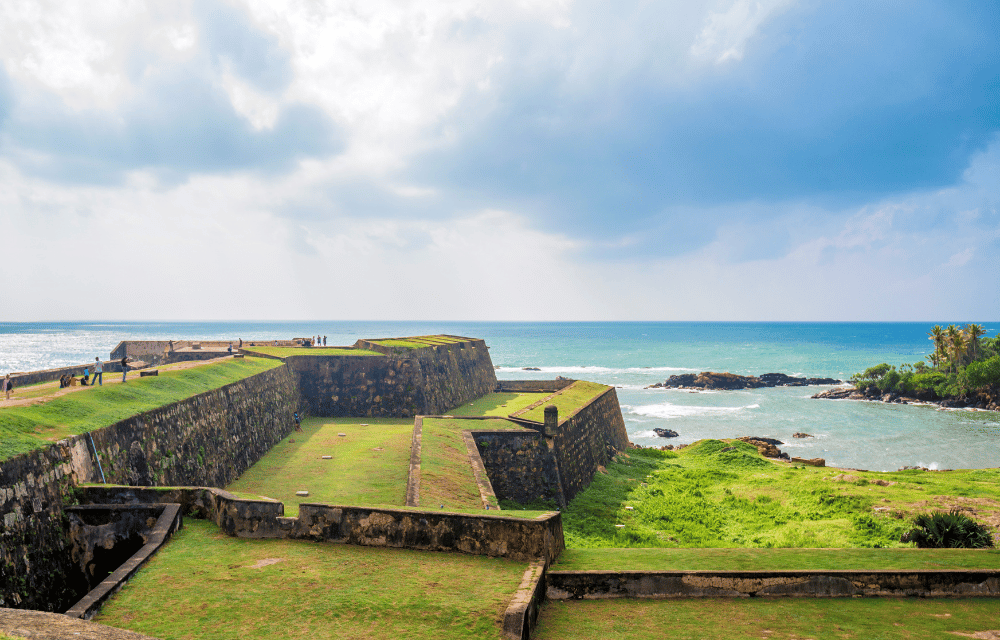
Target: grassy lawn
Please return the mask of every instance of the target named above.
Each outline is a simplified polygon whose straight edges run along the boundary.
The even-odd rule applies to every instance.
[[[291,356],[375,356],[384,357],[384,355],[377,352],[365,349],[359,349],[340,347],[276,347],[262,346],[248,347],[244,346],[245,351],[259,353],[276,357],[283,358]]]
[[[646,640],[650,638],[669,638],[679,640],[700,640],[705,638],[790,640],[807,638],[873,640],[911,640],[931,638],[992,638],[996,635],[974,635],[978,632],[1000,629],[997,599],[912,599],[880,598],[858,599],[753,598],[745,599],[548,601],[539,615],[536,640],[583,640],[611,638],[618,640]]]
[[[904,546],[898,540],[914,513],[960,507],[995,530],[1000,522],[1000,470],[863,472],[776,463],[762,458],[752,446],[736,441],[705,440],[679,451],[631,450],[608,465],[606,474],[598,474],[590,486],[574,498],[562,515],[568,547],[791,547],[828,548]]]
[[[1000,550],[890,548],[886,549],[798,549],[794,548],[750,549],[733,549],[711,548],[699,549],[633,548],[629,549],[566,549],[553,566],[552,570],[738,570],[743,571],[766,570],[916,570],[995,569],[1000,566]]]
[[[226,490],[261,495],[283,501],[286,516],[296,516],[301,502],[364,505],[403,505],[405,500],[413,419],[363,418],[308,418],[302,421],[302,432],[294,432],[278,444]],[[294,494],[300,490],[309,490],[309,497],[299,497]],[[330,460],[321,459],[324,455],[334,456]]]
[[[188,520],[182,530],[102,610],[94,621],[168,640],[197,640],[333,638],[500,638],[499,620],[519,584],[525,564],[480,556],[278,540],[247,540],[227,537],[209,522]]]
[[[421,462],[420,505],[427,508],[438,508],[442,504],[445,510],[458,509],[482,509],[482,503],[462,434],[462,430],[479,429],[497,429],[520,428],[507,420],[472,420],[424,418],[421,440]]]
[[[109,425],[142,412],[157,408],[225,385],[282,365],[279,361],[260,358],[235,359],[174,371],[161,369],[159,376],[141,378],[136,374],[124,384],[107,384],[73,393],[37,405],[0,408],[0,460],[47,445],[71,435],[82,433]],[[104,377],[119,375],[112,373]]]
[[[449,411],[448,415],[463,416],[489,416],[506,417],[544,398],[550,394],[542,393],[526,393],[505,392],[501,393],[490,393],[475,400]]]
[[[560,421],[567,418],[584,405],[610,388],[606,385],[584,381],[576,381],[539,406],[517,416],[524,419],[544,422],[544,407],[554,405],[558,408]]]

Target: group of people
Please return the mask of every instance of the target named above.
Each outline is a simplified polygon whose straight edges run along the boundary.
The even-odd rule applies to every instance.
[[[91,386],[98,385],[103,386],[103,365],[99,357],[95,357],[95,363],[92,367],[85,367],[82,376],[79,381],[80,386]],[[76,378],[71,374],[67,374],[60,377],[60,388],[65,388],[74,385]],[[121,366],[123,374],[122,383],[126,382],[128,367],[128,356],[121,358]]]
[[[321,336],[317,335],[313,337],[313,344],[316,346],[326,346],[327,342],[327,336]]]

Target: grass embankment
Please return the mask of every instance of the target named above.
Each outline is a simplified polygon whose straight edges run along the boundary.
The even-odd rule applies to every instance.
[[[420,505],[427,508],[462,509],[482,509],[483,505],[462,434],[462,430],[479,429],[486,430],[520,428],[507,420],[473,420],[425,418],[422,423],[421,447]]]
[[[268,355],[281,358],[292,356],[374,356],[385,357],[380,353],[365,349],[358,349],[342,347],[281,347],[255,346],[253,347],[244,347],[245,351]]]
[[[421,336],[375,340],[369,341],[375,344],[387,347],[414,349],[422,348],[426,347],[453,344],[463,342],[467,340],[467,338],[449,336],[445,335],[429,335],[427,336]]]
[[[506,417],[515,412],[525,408],[549,395],[545,393],[533,393],[503,392],[501,393],[490,393],[466,404],[449,411],[448,415],[461,416],[487,416]]]
[[[299,503],[322,502],[336,504],[397,506],[404,504],[405,500],[413,420],[378,418],[308,418],[302,421],[302,432],[294,432],[270,450],[267,454],[226,489],[265,496],[284,502],[286,516],[297,516]],[[309,490],[308,498],[294,495],[298,490]],[[322,459],[323,455],[331,455],[332,459]]]
[[[997,629],[997,600],[988,598],[928,600],[924,599],[884,598],[847,599],[841,598],[734,599],[658,600],[551,601],[545,604],[538,619],[536,640],[583,640],[611,638],[618,640],[646,640],[650,638],[669,638],[679,640],[699,640],[709,637],[733,640],[787,640],[799,638],[837,638],[863,640],[909,640],[929,638],[994,638],[988,631]]]
[[[78,434],[104,427],[142,412],[164,406],[280,366],[280,361],[260,358],[232,359],[179,370],[161,369],[159,375],[142,378],[136,374],[123,384],[107,384],[75,392],[40,404],[0,408],[0,460],[51,444],[70,435]]]
[[[753,447],[738,441],[705,440],[679,451],[632,450],[607,466],[607,474],[597,474],[590,486],[576,497],[562,514],[567,547],[802,547],[819,548],[900,547],[899,536],[910,527],[909,519],[917,512],[948,509],[957,506],[973,511],[973,517],[996,527],[1000,520],[1000,470],[869,472],[809,467],[772,462],[761,457]]]
[[[608,385],[584,381],[576,381],[539,406],[517,416],[520,418],[540,422],[544,422],[544,408],[552,404],[557,407],[560,421],[564,420],[589,402],[609,389]]]
[[[499,620],[521,579],[525,563],[478,556],[289,541],[237,539],[223,535],[212,523],[186,520],[185,527],[102,610],[95,621],[169,640],[203,640],[309,638],[500,638]]]

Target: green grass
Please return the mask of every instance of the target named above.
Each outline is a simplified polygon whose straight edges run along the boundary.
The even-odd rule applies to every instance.
[[[429,336],[422,336],[374,340],[369,342],[387,347],[413,349],[417,349],[432,346],[454,344],[468,340],[466,338],[446,336],[444,335],[431,335]]]
[[[280,366],[280,361],[260,358],[226,359],[222,362],[175,371],[162,370],[158,376],[141,378],[136,375],[126,383],[100,386],[73,393],[37,405],[0,408],[0,460],[51,444],[70,435],[82,433],[104,427],[142,412],[158,408]]]
[[[443,504],[445,510],[458,509],[482,509],[482,502],[462,434],[463,430],[480,430],[520,428],[507,420],[460,420],[424,418],[421,440],[421,460],[420,505],[429,508],[438,508]]]
[[[550,601],[545,604],[538,619],[536,640],[584,640],[612,638],[616,640],[646,640],[650,638],[669,638],[673,640],[700,640],[706,638],[787,640],[808,638],[864,640],[921,640],[929,638],[994,637],[975,633],[999,628],[997,600],[988,598],[964,599],[867,598],[863,599],[827,598],[655,600]]]
[[[505,417],[528,406],[550,394],[542,393],[526,393],[504,392],[502,393],[490,393],[471,402],[455,408],[447,412],[449,415],[460,416],[490,416]]]
[[[910,571],[976,569],[995,569],[1000,566],[1000,550],[932,549],[899,548],[885,549],[803,549],[791,548],[769,549],[730,549],[710,548],[700,549],[635,548],[631,549],[567,549],[560,556],[552,570],[654,571],[661,570],[727,570],[750,571],[783,570],[891,570]]]
[[[102,610],[94,621],[168,640],[294,639],[305,638],[408,638],[475,639],[500,637],[499,619],[520,582],[525,564],[489,557],[280,540],[256,540],[229,538],[205,521],[186,521],[185,526]],[[279,560],[263,567],[263,561]]]
[[[246,351],[268,355],[281,358],[285,358],[291,356],[374,356],[385,357],[380,353],[365,349],[358,349],[342,347],[285,347],[262,346],[258,347],[243,347]]]
[[[910,471],[886,473],[847,471],[771,462],[760,457],[755,448],[743,443],[706,440],[680,451],[632,450],[607,466],[607,474],[597,474],[590,486],[575,497],[562,514],[567,547],[778,547],[843,548],[905,546],[899,540],[915,512],[946,509],[956,505],[975,510],[975,519],[983,521],[1000,517],[1000,470],[982,470],[935,472]]]
[[[403,505],[405,500],[413,419],[363,418],[308,418],[302,421],[302,432],[294,432],[274,447],[258,462],[227,488],[227,490],[267,496],[282,501],[288,516],[297,515],[299,503],[328,503],[349,505]],[[297,497],[295,491],[309,490],[309,497]],[[334,456],[329,460],[321,459],[324,454]]]
[[[569,417],[592,400],[609,389],[607,385],[584,381],[576,381],[539,406],[519,415],[519,418],[540,422],[544,422],[544,410],[546,406],[555,405],[558,409],[560,422]]]

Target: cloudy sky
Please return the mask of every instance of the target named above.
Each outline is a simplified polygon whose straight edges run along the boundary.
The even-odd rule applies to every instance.
[[[678,0],[601,2],[565,0],[197,0],[190,2],[4,0],[0,5],[0,320],[145,319],[778,320],[999,320],[1000,316],[1000,14],[994,2],[899,0]]]

